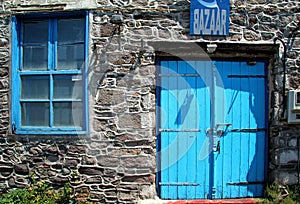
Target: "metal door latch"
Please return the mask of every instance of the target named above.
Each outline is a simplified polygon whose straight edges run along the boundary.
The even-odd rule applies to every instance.
[[[220,155],[220,141],[217,142],[216,153],[217,151]]]
[[[223,132],[225,131],[221,130],[216,129],[218,130],[214,130],[210,128],[209,127],[206,131],[206,134],[211,135],[216,135],[220,137],[225,133]]]

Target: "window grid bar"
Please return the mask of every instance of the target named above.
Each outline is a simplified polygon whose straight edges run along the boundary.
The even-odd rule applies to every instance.
[[[82,74],[82,70],[75,69],[73,70],[65,70],[55,71],[51,70],[45,71],[23,71],[19,73],[21,76],[24,75],[51,75],[49,74],[58,75],[80,75]]]
[[[42,126],[37,127],[35,126],[21,126],[23,127],[18,130],[23,131],[29,131],[33,130],[38,131],[52,130],[53,131],[82,131],[84,130],[80,127],[62,127],[56,126],[52,127]]]
[[[21,45],[23,41],[24,24],[25,23],[22,23],[24,22],[20,23],[21,29],[19,29],[20,31],[20,37],[19,35],[20,40],[18,44],[18,49],[20,50],[18,58],[19,58],[19,65],[18,70],[21,71],[22,71],[23,63],[23,46]]]
[[[53,54],[52,51],[52,42],[53,40],[52,33],[51,29],[52,31],[52,21],[50,18],[48,21],[48,51],[47,49],[48,53],[48,66],[47,70],[49,71],[54,69],[53,68],[52,60],[51,60],[53,55],[51,54]]]
[[[73,42],[59,43],[55,42],[60,46],[65,45],[77,45],[84,44],[84,41],[73,41]]]
[[[50,76],[50,81],[49,79],[50,83],[50,114],[49,112],[50,121],[49,119],[50,123],[49,126],[52,127],[53,127],[54,119],[53,112],[54,114],[53,110],[54,112],[53,107],[53,90],[54,92],[53,88],[54,89],[53,85],[54,87],[53,83],[54,83],[53,79],[53,75],[51,73]]]
[[[63,102],[83,102],[82,99],[53,99],[52,102],[58,102],[56,103]]]
[[[51,101],[47,99],[48,100],[44,99],[20,99],[20,102],[23,103],[29,102],[34,103],[46,102],[48,103]]]
[[[57,26],[58,22],[58,20],[57,19],[53,19],[53,27],[52,32],[53,42],[52,40],[53,47],[52,52],[53,50],[53,58],[51,58],[53,63],[53,70],[57,70],[57,50],[58,52],[57,47],[57,39],[58,33],[57,35],[58,29],[57,31],[58,25]]]
[[[28,102],[34,103],[37,102],[35,103],[45,102],[50,103],[50,100],[42,99],[20,99],[21,104],[23,101],[23,103]],[[83,102],[83,100],[81,99],[52,99],[52,102]]]
[[[47,47],[48,43],[47,44],[39,43],[25,43],[21,42],[20,45],[20,46],[25,47]]]
[[[51,59],[50,57],[51,63],[51,70],[56,70],[56,51],[57,53],[56,45],[57,45],[56,41],[57,41],[56,37],[57,28],[56,23],[57,25],[57,20],[55,19],[50,19],[51,25],[50,36],[51,34],[51,47],[49,50],[49,51],[51,54]],[[50,77],[50,115],[49,113],[50,121],[50,128],[52,128],[54,123],[54,107],[53,103],[54,91],[54,85],[53,72],[51,72]]]

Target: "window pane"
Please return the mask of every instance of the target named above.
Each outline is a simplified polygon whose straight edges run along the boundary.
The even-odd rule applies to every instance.
[[[80,75],[56,75],[58,76],[54,76],[54,99],[81,99],[82,97],[83,84],[82,83],[82,76]]]
[[[84,30],[85,20],[83,19],[60,19],[62,20],[58,20],[58,44],[70,42],[80,42],[84,41],[84,36],[85,28]]]
[[[21,103],[21,116],[22,114],[21,121],[21,125],[24,126],[49,126],[49,103],[37,103],[34,102],[30,103]]]
[[[34,46],[36,47],[24,47],[23,50],[23,69],[26,70],[47,70],[48,65],[47,60],[48,59],[47,52],[47,47],[38,47]]]
[[[47,44],[48,40],[48,21],[25,21],[24,24],[23,43],[38,43]]]
[[[57,56],[58,58],[57,65],[57,69],[60,70],[80,69],[84,67],[84,45],[82,44],[75,44],[77,45],[58,46]]]
[[[56,102],[58,103],[54,103],[53,108],[54,106],[54,126],[67,126],[78,127],[82,127],[82,117],[83,119],[82,110],[82,103],[80,102]]]
[[[46,76],[42,75],[40,76],[21,76],[21,98],[24,99],[49,99],[49,76]]]

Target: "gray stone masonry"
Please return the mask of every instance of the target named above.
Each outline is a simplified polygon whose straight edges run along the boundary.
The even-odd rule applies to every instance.
[[[89,200],[98,203],[131,203],[157,196],[155,185],[156,159],[156,142],[155,127],[156,123],[155,106],[155,64],[156,54],[154,49],[149,45],[148,41],[181,41],[247,43],[271,44],[276,36],[287,44],[287,73],[286,90],[282,90],[283,65],[282,60],[283,48],[279,45],[279,54],[274,56],[274,64],[270,70],[269,91],[270,97],[269,138],[269,179],[295,185],[299,180],[299,151],[300,125],[288,125],[282,116],[282,92],[297,88],[300,84],[300,32],[290,35],[300,21],[300,0],[281,1],[277,0],[231,0],[230,35],[226,37],[189,36],[189,0],[86,0],[82,1],[68,0],[2,0],[0,10],[0,136],[0,191],[28,186],[30,173],[34,174],[39,179],[43,179],[59,186],[68,181],[77,192],[88,192]],[[22,13],[45,11],[51,12],[69,10],[88,9],[90,13],[90,56],[89,67],[90,119],[91,133],[86,136],[28,136],[11,134],[10,117],[11,67],[11,34],[10,25],[11,15]],[[114,24],[110,21],[116,13],[122,14],[124,22],[121,26]]]

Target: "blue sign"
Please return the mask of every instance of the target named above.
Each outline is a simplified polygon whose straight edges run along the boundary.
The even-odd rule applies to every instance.
[[[191,0],[190,7],[190,34],[195,35],[229,35],[229,28],[230,4],[230,0]]]

